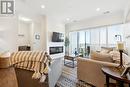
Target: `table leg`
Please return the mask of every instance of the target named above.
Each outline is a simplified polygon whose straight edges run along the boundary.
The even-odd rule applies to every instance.
[[[130,87],[130,83],[129,86]]]
[[[106,75],[106,86],[109,87],[109,76]]]

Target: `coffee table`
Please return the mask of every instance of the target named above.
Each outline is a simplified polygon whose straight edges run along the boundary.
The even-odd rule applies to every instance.
[[[64,65],[69,67],[74,68],[76,66],[75,63],[75,62],[77,58],[77,56],[73,55],[65,55],[64,58]],[[66,60],[69,60],[70,62],[67,61],[66,63]]]
[[[117,85],[120,87],[124,87],[124,83],[125,83],[129,84],[129,87],[130,87],[130,80],[129,78],[121,77],[121,73],[119,69],[115,67],[104,67],[103,66],[102,71],[106,77],[106,83],[107,87],[109,87],[109,78],[116,80],[119,84]]]

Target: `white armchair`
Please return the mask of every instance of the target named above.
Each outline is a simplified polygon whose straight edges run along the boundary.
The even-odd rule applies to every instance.
[[[119,65],[119,64],[112,63],[108,62],[99,61],[91,59],[79,58],[77,60],[77,78],[80,80],[82,80],[91,84],[97,87],[104,87],[105,81],[105,77],[102,71],[101,70],[102,67],[105,66],[114,66],[115,67]]]

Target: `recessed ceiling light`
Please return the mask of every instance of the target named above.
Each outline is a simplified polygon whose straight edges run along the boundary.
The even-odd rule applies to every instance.
[[[45,6],[46,5],[41,5],[41,9],[42,7],[44,10]]]
[[[71,20],[69,19],[71,18],[66,18],[67,21]]]
[[[96,11],[100,11],[100,8],[97,8]]]

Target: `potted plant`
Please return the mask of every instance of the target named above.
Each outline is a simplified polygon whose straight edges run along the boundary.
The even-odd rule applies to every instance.
[[[69,55],[69,46],[70,42],[68,37],[65,37],[65,54],[68,55]]]

